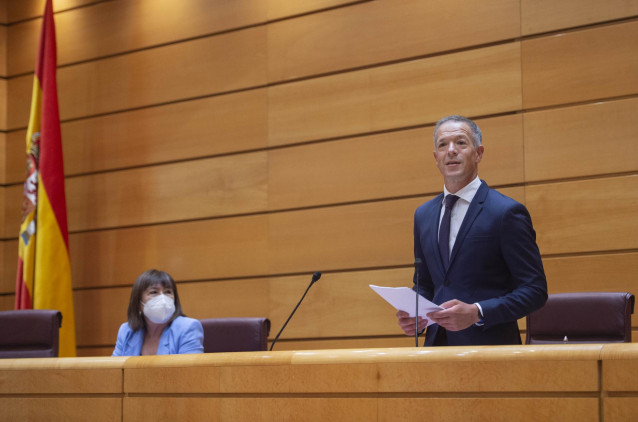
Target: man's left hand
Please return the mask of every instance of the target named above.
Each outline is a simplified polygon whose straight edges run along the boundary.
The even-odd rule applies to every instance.
[[[475,304],[468,304],[458,300],[454,299],[440,305],[445,310],[433,312],[427,314],[427,318],[449,331],[459,331],[467,328],[474,324],[480,320],[480,316],[478,308]]]

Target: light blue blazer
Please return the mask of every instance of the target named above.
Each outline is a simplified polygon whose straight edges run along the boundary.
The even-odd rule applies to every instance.
[[[163,330],[159,343],[157,353],[158,355],[179,354],[203,353],[203,329],[201,324],[198,320],[182,316],[179,316],[169,325]],[[143,344],[145,331],[141,329],[134,332],[129,326],[127,321],[121,325],[118,333],[116,345],[112,356],[140,356]]]

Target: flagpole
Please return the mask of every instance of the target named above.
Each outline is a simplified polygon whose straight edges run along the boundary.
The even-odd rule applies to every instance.
[[[38,155],[37,164],[36,168],[38,168],[38,181],[36,191],[36,196],[34,212],[34,222],[35,228],[34,233],[31,240],[34,242],[33,249],[33,259],[32,257],[33,265],[33,270],[32,277],[33,275],[32,296],[32,309],[38,309],[36,306],[36,269],[37,259],[35,258],[37,253],[38,222],[39,191],[40,187],[39,180],[39,153]]]

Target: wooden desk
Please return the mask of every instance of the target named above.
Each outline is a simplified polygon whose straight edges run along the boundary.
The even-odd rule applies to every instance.
[[[565,345],[333,350],[229,353],[217,354],[107,358],[16,359],[0,361],[0,420],[95,421],[298,421],[486,421],[625,421],[638,419],[638,344],[569,344]]]

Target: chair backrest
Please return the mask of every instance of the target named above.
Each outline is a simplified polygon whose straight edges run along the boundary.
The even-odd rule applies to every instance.
[[[549,295],[547,302],[542,308],[528,315],[526,324],[527,330],[526,344],[542,344],[563,343],[566,335],[569,343],[590,343],[631,342],[631,315],[633,311],[635,298],[632,294],[624,292],[581,292],[577,293],[566,293]]]
[[[267,350],[267,341],[270,329],[270,321],[266,318],[250,318],[219,318],[205,319],[199,320],[202,324],[204,332],[204,353],[227,352],[256,351],[262,351]]]
[[[61,325],[62,315],[58,310],[15,310],[0,312],[0,358],[23,358],[46,357],[57,357],[59,350],[59,329]]]

